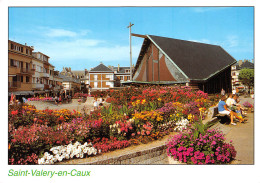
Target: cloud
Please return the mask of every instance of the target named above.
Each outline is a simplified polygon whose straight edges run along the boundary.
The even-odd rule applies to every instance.
[[[51,37],[51,38],[60,37],[78,37],[87,35],[87,34],[92,31],[88,30],[80,30],[77,32],[69,30],[57,28],[41,27],[37,27],[36,30],[42,32],[44,36]]]
[[[74,32],[62,29],[49,29],[45,34],[46,36],[51,37],[75,37],[77,34]]]
[[[75,62],[80,59],[80,60],[84,59],[90,61],[120,61],[125,60],[129,58],[129,46],[126,42],[126,45],[112,45],[107,42],[108,41],[102,40],[80,39],[76,39],[78,40],[62,41],[63,42],[57,41],[51,41],[35,45],[35,49],[40,50],[38,51],[45,50],[46,55],[50,56],[53,62],[58,61],[64,62],[65,61],[70,61]],[[140,49],[140,45],[133,45],[132,48],[134,55],[138,54]]]

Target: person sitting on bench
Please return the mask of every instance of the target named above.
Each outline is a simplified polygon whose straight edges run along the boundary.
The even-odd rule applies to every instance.
[[[235,112],[232,111],[228,109],[226,103],[225,104],[226,97],[224,96],[222,96],[220,102],[218,104],[218,108],[219,114],[224,114],[230,116],[231,120],[231,124],[234,125],[236,125],[236,123],[234,123],[234,119],[233,121],[234,116],[238,119],[239,119],[240,122],[243,122],[243,119],[240,119]]]

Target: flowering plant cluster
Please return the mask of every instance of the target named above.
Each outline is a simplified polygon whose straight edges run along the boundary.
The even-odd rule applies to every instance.
[[[21,158],[17,160],[14,158],[9,158],[9,164],[13,165],[17,164],[24,165],[28,165],[37,164],[38,162],[38,156],[34,153],[30,155],[28,155],[24,158]]]
[[[253,105],[247,101],[243,103],[243,106],[249,108],[253,108]]]
[[[52,147],[49,151],[51,152],[45,152],[42,158],[38,159],[38,164],[53,164],[56,162],[60,162],[66,159],[66,160],[76,158],[83,158],[87,156],[94,156],[98,154],[98,153],[97,149],[93,147],[91,143],[89,143],[85,142],[82,146],[81,143],[77,141],[73,144],[70,143],[70,144],[63,146],[58,146]]]
[[[167,144],[167,152],[168,156],[170,156],[174,159],[184,163],[191,164],[224,164],[228,163],[233,160],[236,156],[236,152],[234,147],[231,143],[226,143],[223,134],[217,131],[213,130],[207,130],[204,134],[202,133],[196,136],[191,131],[183,133],[176,135],[169,140]]]
[[[111,137],[110,139],[106,138],[101,138],[103,139],[98,138],[93,140],[93,144],[94,144],[93,146],[101,152],[105,152],[112,151],[116,149],[120,149],[125,148],[129,146],[130,146],[130,142],[127,140],[118,141],[116,137]]]
[[[107,102],[111,103],[110,105],[94,111],[89,114],[82,114],[78,112],[65,109],[59,110],[52,110],[48,109],[42,110],[37,110],[34,106],[28,105],[14,105],[9,107],[9,142],[10,146],[9,153],[9,159],[16,164],[21,159],[25,159],[35,152],[41,160],[40,163],[45,163],[52,154],[43,153],[54,147],[64,147],[70,143],[75,142],[83,143],[87,141],[91,141],[94,147],[102,152],[105,152],[126,147],[132,144],[145,143],[158,139],[172,131],[182,131],[186,129],[188,123],[192,123],[199,119],[207,108],[209,99],[206,93],[199,91],[194,91],[187,87],[165,87],[155,86],[153,87],[141,87],[139,88],[131,87],[118,91],[113,90],[102,92],[91,93],[94,96],[104,97],[108,95]],[[82,94],[77,94],[78,98]],[[64,158],[60,152],[60,156]],[[57,161],[53,158],[53,162]]]
[[[74,98],[87,98],[88,96],[88,94],[82,93],[75,93],[73,97]]]
[[[31,97],[33,98],[28,98],[28,101],[53,101],[54,100],[53,97]]]

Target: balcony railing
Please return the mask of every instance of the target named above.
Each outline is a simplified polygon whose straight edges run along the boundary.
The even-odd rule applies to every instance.
[[[34,71],[28,68],[21,68],[21,73],[26,74],[34,74]]]
[[[20,88],[21,86],[21,82],[19,81],[16,81],[12,82],[8,82],[8,87],[11,88]]]
[[[38,83],[32,83],[32,88],[35,89],[44,89],[44,84]]]
[[[49,73],[46,73],[43,72],[39,73],[40,77],[49,77]]]

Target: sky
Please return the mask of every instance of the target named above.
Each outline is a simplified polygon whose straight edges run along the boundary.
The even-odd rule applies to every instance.
[[[217,45],[219,45],[237,60],[254,59],[254,7],[9,7],[9,40],[35,47],[33,51],[40,51],[50,57],[50,63],[54,65],[56,70],[61,71],[63,67],[71,67],[72,70],[80,70],[93,68],[102,62],[106,65],[119,66],[130,66],[129,43],[129,30],[127,27],[130,22],[134,24],[132,27],[132,33],[148,35],[153,35]],[[132,48],[133,56],[132,61],[134,65],[137,60],[144,38],[132,37]]]

